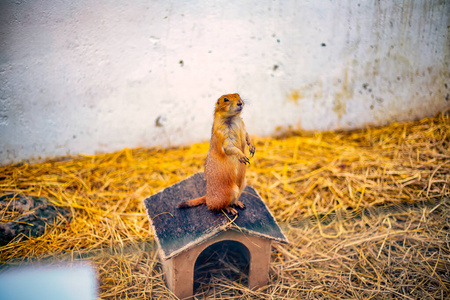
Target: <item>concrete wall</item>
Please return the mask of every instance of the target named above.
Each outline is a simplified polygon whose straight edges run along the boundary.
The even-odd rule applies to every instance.
[[[186,144],[209,138],[214,102],[221,94],[239,92],[247,102],[243,118],[251,135],[270,135],[279,125],[310,130],[349,129],[429,116],[450,107],[450,58],[449,21],[450,1],[426,0],[370,1],[313,1],[299,0],[271,1],[267,0],[247,1],[152,1],[66,0],[42,1],[2,0],[0,5],[0,162],[4,164],[34,157],[112,151],[127,147]]]

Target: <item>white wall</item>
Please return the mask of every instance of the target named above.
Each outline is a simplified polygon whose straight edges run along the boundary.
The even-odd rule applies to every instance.
[[[359,128],[370,124],[381,125],[393,121],[416,119],[431,115],[450,107],[450,58],[449,21],[450,1],[427,0],[369,1],[268,1],[156,1],[63,0],[41,1],[1,0],[0,6],[0,162],[4,164],[34,157],[112,151],[127,147],[186,144],[209,138],[214,102],[221,94],[237,92],[248,102],[243,117],[251,134],[268,136],[279,126],[318,130]]]

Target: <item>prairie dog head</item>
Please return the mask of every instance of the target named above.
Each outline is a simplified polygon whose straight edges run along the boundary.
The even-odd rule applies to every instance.
[[[224,95],[219,98],[216,103],[215,109],[215,113],[221,113],[227,116],[231,116],[240,114],[244,106],[244,103],[240,97],[239,94],[235,93],[236,94],[230,94]]]

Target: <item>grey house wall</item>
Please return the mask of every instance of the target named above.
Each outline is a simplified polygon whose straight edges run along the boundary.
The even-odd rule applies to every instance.
[[[243,116],[249,132],[256,135],[270,135],[279,125],[310,130],[350,129],[430,116],[449,107],[450,80],[449,21],[450,1],[426,0],[378,1],[187,1],[107,1],[61,0],[57,1],[0,1],[0,162],[4,164],[34,157],[112,151],[127,147],[186,144],[209,139],[214,102],[221,94],[239,92],[247,104]]]

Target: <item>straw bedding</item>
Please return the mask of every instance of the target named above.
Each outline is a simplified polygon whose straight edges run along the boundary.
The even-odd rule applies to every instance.
[[[331,299],[418,299],[448,299],[450,283],[450,117],[444,113],[432,118],[349,132],[310,133],[297,131],[283,131],[274,138],[256,138],[256,153],[247,172],[247,180],[263,197],[290,241],[289,245],[274,244],[269,285],[255,291],[246,288],[245,267],[236,262],[235,256],[219,251],[222,265],[209,271],[206,281],[200,283],[197,298],[236,299],[293,299],[298,298]],[[142,202],[144,198],[203,169],[209,143],[198,143],[187,147],[170,148],[125,149],[115,153],[56,158],[33,164],[23,163],[0,167],[0,196],[12,194],[47,198],[52,205],[69,209],[71,218],[61,216],[38,237],[18,236],[8,244],[0,247],[0,273],[11,266],[32,262],[58,263],[88,260],[97,268],[99,283],[99,298],[104,299],[176,299],[164,285],[162,270],[156,256],[155,245]],[[1,223],[7,223],[22,212],[12,212],[1,206]],[[230,271],[239,277],[229,275]]]

